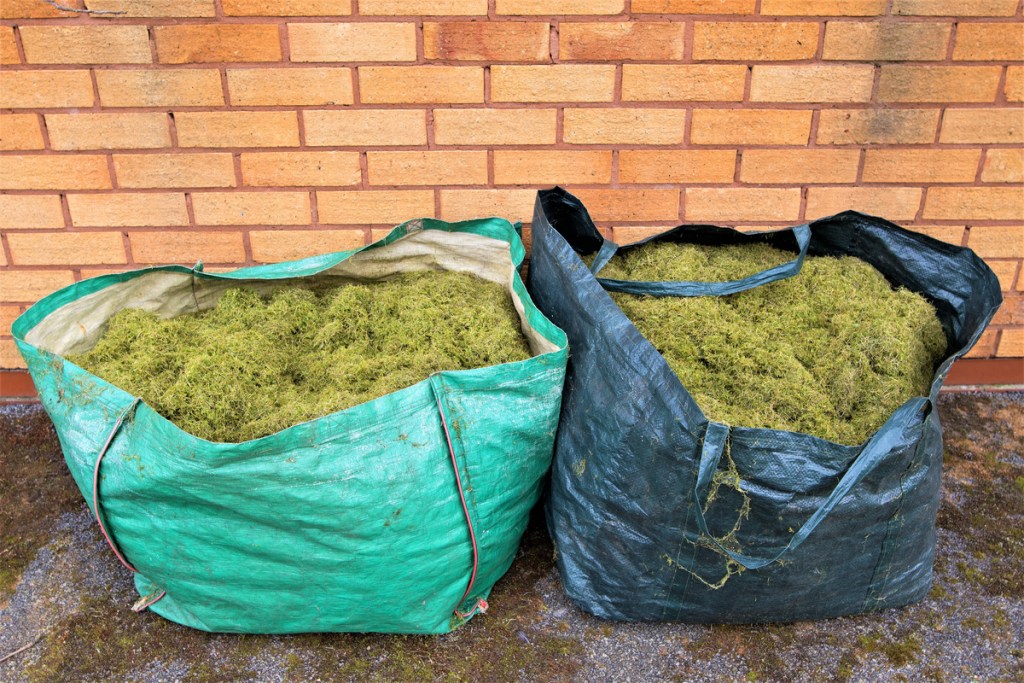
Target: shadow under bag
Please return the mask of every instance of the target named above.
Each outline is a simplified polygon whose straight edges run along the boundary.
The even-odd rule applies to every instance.
[[[879,219],[851,211],[785,231],[749,234],[710,226],[681,226],[646,240],[720,245],[762,242],[797,254],[791,262],[730,283],[621,282],[597,278],[578,255],[596,252],[595,273],[617,250],[599,234],[582,203],[562,188],[539,192],[532,227],[532,253],[528,287],[539,308],[568,334],[571,353],[546,513],[565,590],[580,607],[601,617],[622,620],[674,620],[692,622],[759,622],[831,617],[908,604],[923,598],[931,586],[942,459],[941,429],[934,402],[951,364],[973,346],[1002,301],[996,276],[971,250],[946,244]],[[949,346],[935,373],[928,396],[909,399],[864,444],[848,447],[806,434],[762,428],[729,427],[709,420],[665,361],[610,298],[606,290],[661,296],[727,295],[798,274],[805,255],[856,256],[880,270],[890,282],[924,295],[935,307]],[[721,495],[714,475],[734,466],[742,489]]]

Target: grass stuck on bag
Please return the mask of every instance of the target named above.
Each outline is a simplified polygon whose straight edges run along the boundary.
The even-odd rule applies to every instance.
[[[287,427],[362,403],[414,384],[436,371],[468,369],[527,359],[531,354],[510,296],[503,286],[463,273],[426,271],[398,276],[385,282],[315,289],[284,285],[266,296],[242,287],[227,289],[214,309],[165,319],[141,310],[126,308],[111,319],[101,340],[89,352],[68,357],[73,363],[142,399],[184,430],[210,441],[239,442],[265,436]]]
[[[637,329],[656,347],[710,419],[733,425],[803,432],[845,444],[860,444],[884,423],[896,408],[913,396],[927,395],[935,368],[946,350],[946,338],[932,305],[921,295],[891,284],[869,263],[853,257],[809,257],[798,275],[729,296],[657,297],[611,292],[611,296]],[[726,281],[739,279],[792,260],[793,254],[764,244],[713,246],[654,242],[617,254],[600,272],[602,279],[650,281]]]

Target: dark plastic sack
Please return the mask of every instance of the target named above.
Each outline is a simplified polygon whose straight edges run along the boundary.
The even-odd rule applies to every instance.
[[[871,611],[914,602],[926,596],[932,579],[942,454],[941,430],[934,400],[953,361],[973,345],[1000,304],[1000,287],[993,273],[973,252],[908,231],[880,219],[850,211],[794,229],[752,235],[710,226],[680,226],[650,239],[708,244],[763,242],[799,253],[791,263],[734,283],[627,283],[597,279],[578,256],[601,249],[595,271],[615,250],[598,232],[580,201],[560,188],[539,192],[533,221],[532,254],[528,286],[540,309],[566,331],[572,348],[546,513],[564,586],[573,600],[590,613],[611,619],[704,622],[786,621]],[[718,295],[736,292],[798,273],[804,255],[853,255],[872,264],[893,282],[925,295],[935,306],[949,342],[948,354],[936,371],[929,395],[908,401],[862,446],[844,446],[802,433],[727,426],[709,421],[662,357],[612,301],[605,289],[669,296]],[[730,537],[740,516],[743,496],[712,481],[731,459],[749,501],[749,515]],[[713,486],[719,495],[707,503]]]

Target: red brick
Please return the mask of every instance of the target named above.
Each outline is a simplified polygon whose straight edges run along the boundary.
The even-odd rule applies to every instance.
[[[978,16],[1014,16],[1019,0],[893,0],[892,14],[900,15],[946,16],[955,17]]]
[[[1024,61],[1024,25],[1017,23],[965,23],[959,23],[953,55],[953,60],[1002,61]]]
[[[359,14],[383,16],[387,15],[404,16],[428,15],[426,16],[487,15],[487,0],[359,0]]]
[[[236,264],[245,260],[245,252],[242,233],[234,231],[162,231],[137,231],[128,233],[133,259],[139,263],[154,264],[177,263],[191,265],[200,260],[210,263],[223,263]]]
[[[495,65],[491,67],[491,100],[495,102],[610,102],[614,99],[615,77],[615,65],[571,64],[519,66]]]
[[[301,62],[366,62],[389,61],[416,61],[416,26],[412,23],[378,22],[361,22],[357,23],[288,23],[289,49],[292,61]]]
[[[633,0],[631,7],[633,13],[682,14],[753,14],[755,10],[755,0]]]
[[[22,369],[27,367],[24,360],[21,356],[13,339],[0,339],[0,367],[14,369]]]
[[[167,114],[162,113],[75,113],[71,114],[45,114],[45,121],[52,148],[59,150],[109,149],[134,148],[138,149],[168,147],[171,143]]]
[[[1024,112],[1019,108],[989,109],[957,109],[951,108],[946,110],[943,120],[940,141],[944,143],[1002,143],[1017,144],[1024,143]]]
[[[574,144],[678,144],[683,142],[686,112],[682,110],[627,108],[588,108],[584,109],[568,108],[564,110],[564,141]]]
[[[138,266],[116,265],[109,265],[107,266],[83,267],[79,270],[81,276],[80,279],[83,280],[110,274],[124,272],[136,269]]]
[[[358,67],[360,98],[363,103],[381,104],[388,103],[482,103],[484,95],[483,67],[447,66],[380,66],[380,67]]]
[[[971,228],[968,239],[968,246],[983,258],[987,259],[991,257],[1000,258],[1024,258],[1024,226],[1016,225],[1014,226],[975,226]]]
[[[7,151],[42,149],[44,144],[39,121],[39,117],[35,114],[0,114],[0,150]]]
[[[928,190],[923,216],[927,219],[958,220],[1024,220],[1024,191],[1016,187],[933,187]],[[1024,237],[1018,231],[1017,241],[1024,241]]]
[[[808,189],[806,215],[806,219],[814,219],[835,214],[850,209],[885,218],[892,221],[913,219],[916,215],[921,203],[922,190],[918,188],[890,187],[812,187]]]
[[[994,355],[995,344],[998,334],[998,330],[990,329],[986,329],[980,336],[974,345],[964,356],[966,358],[987,358]]]
[[[20,270],[2,269],[0,273],[0,289],[6,302],[11,303],[18,302],[31,303],[53,292],[74,282],[73,273],[69,270]]]
[[[101,155],[49,155],[33,155],[3,156],[4,173],[0,175],[0,189],[13,190],[50,189],[59,190],[82,189],[106,189],[111,187],[106,157]]]
[[[1008,66],[1004,91],[1007,101],[1012,102],[1024,102],[1024,66]]]
[[[573,191],[587,207],[590,214],[594,220],[605,221],[678,220],[680,191],[676,189],[605,189],[574,189]]]
[[[277,25],[243,24],[181,24],[183,25],[157,26],[154,30],[159,62],[175,64],[213,62],[279,62],[282,57],[280,38]]]
[[[73,225],[80,227],[99,227],[184,226],[189,224],[184,193],[116,193],[114,194],[69,194],[67,198]]]
[[[169,154],[114,154],[113,160],[119,187],[126,188],[201,188],[230,187],[235,185],[234,164],[230,153],[189,153],[177,152]]]
[[[625,4],[624,0],[496,0],[496,14],[504,15],[612,15],[621,13],[624,9]]]
[[[1000,282],[1001,290],[1007,292],[1012,290],[1014,281],[1020,264],[1020,260],[1010,260],[986,259],[986,264],[993,270]]]
[[[183,112],[176,114],[175,122],[180,146],[185,147],[275,147],[298,146],[299,140],[296,112],[276,111],[232,111],[228,112]]]
[[[337,191],[317,192],[317,200],[320,223],[343,225],[387,224],[392,225],[413,218],[434,216],[434,192],[430,190],[392,190],[388,191]]]
[[[962,244],[965,230],[965,226],[926,226],[910,225],[904,227],[915,232],[921,233],[950,244],[959,246]]]
[[[821,16],[825,17],[844,16],[875,16],[885,14],[886,0],[762,0],[760,10],[761,15],[794,16]]]
[[[880,101],[901,102],[990,102],[995,99],[1001,74],[1001,68],[997,66],[920,66],[889,65],[881,67],[878,97]]]
[[[97,64],[148,63],[152,60],[146,26],[123,25],[88,26],[70,25],[54,26],[31,25],[19,27],[27,64]]]
[[[498,185],[526,185],[603,184],[610,183],[611,177],[612,151],[518,150],[495,150],[494,155],[494,182]]]
[[[355,152],[318,151],[268,152],[246,152],[241,154],[241,165],[243,184],[251,186],[284,187],[319,186],[347,186],[356,185],[361,182],[361,175],[359,154]]]
[[[20,57],[17,46],[13,27],[7,26],[0,26],[0,65],[7,65],[20,64]]]
[[[425,22],[423,26],[425,59],[438,60],[524,62],[545,62],[549,60],[549,24],[541,22]]]
[[[307,146],[344,146],[365,147],[383,145],[425,145],[427,141],[426,130],[426,113],[421,110],[379,110],[360,109],[356,110],[304,111],[303,116]]]
[[[684,208],[686,221],[794,221],[799,217],[800,199],[800,188],[688,188],[685,192]]]
[[[414,185],[486,185],[488,175],[486,151],[368,151],[367,156],[369,184],[391,186]]]
[[[95,11],[119,12],[116,18],[149,17],[214,17],[216,13],[214,0],[133,0],[129,2],[122,0],[85,0],[84,4],[87,9]]]
[[[64,227],[64,219],[59,195],[19,195],[1,194],[0,199],[0,228],[6,229],[36,229],[59,228]]]
[[[25,266],[40,265],[119,264],[127,263],[122,237],[119,232],[58,232],[54,233],[26,232],[26,233],[9,233],[8,240],[12,256],[12,265]]]
[[[819,25],[814,22],[696,22],[694,26],[693,55],[694,60],[738,60],[775,61],[809,59],[815,55],[818,43]]]
[[[27,109],[57,107],[89,107],[93,105],[94,99],[92,84],[88,70],[30,70],[20,71],[0,70],[0,108]]]
[[[551,144],[555,143],[556,118],[554,109],[439,109],[434,111],[435,140],[438,145],[509,145],[526,144],[530,145]]]
[[[617,244],[622,245],[626,245],[634,243],[655,235],[659,235],[670,229],[663,225],[661,226],[616,226],[612,228],[612,240]]]
[[[1024,297],[1018,295],[1010,294],[1005,296],[1002,304],[991,321],[992,325],[1024,326]]]
[[[718,110],[698,109],[693,112],[691,143],[698,144],[770,144],[806,145],[810,132],[811,110]]]
[[[460,189],[458,190],[440,190],[441,213],[440,218],[450,221],[464,220],[489,216],[497,216],[512,221],[530,222],[537,191],[532,189]]]
[[[22,307],[18,305],[4,304],[0,304],[0,330],[6,332],[10,331],[11,327],[16,319],[23,311]]]
[[[980,179],[984,182],[1015,183],[1024,183],[1024,149],[1018,148],[992,148],[987,151]]]
[[[307,225],[311,220],[309,192],[275,192],[199,192],[191,194],[196,225]]]
[[[915,22],[887,22],[871,21],[865,22],[831,21],[826,24],[823,60],[883,61],[940,61],[945,59],[951,28],[951,23]]]
[[[273,68],[266,67],[253,69],[227,69],[228,88],[232,106],[300,105],[347,105],[353,103],[352,70],[347,68]]]
[[[743,151],[740,178],[744,183],[791,184],[851,183],[856,181],[860,155],[859,150],[813,149],[751,149]]]
[[[939,109],[874,109],[870,110],[821,110],[817,138],[819,144],[859,145],[866,144],[917,144],[933,142],[938,128]]]
[[[100,103],[105,107],[156,107],[219,106],[224,104],[223,92],[219,72],[215,69],[156,69],[134,70],[106,70],[96,69],[96,78],[99,91]],[[92,98],[90,85],[89,104]]]
[[[249,237],[254,261],[264,263],[299,259],[311,256],[357,248],[366,244],[365,233],[357,228],[347,230],[299,230],[251,231]]]
[[[973,182],[976,176],[981,154],[980,149],[954,150],[939,150],[929,149],[921,150],[899,149],[870,149],[866,151],[863,175],[863,182],[899,182],[920,183]]]
[[[0,5],[0,18],[5,19],[40,18],[69,17],[69,13],[63,12],[52,6],[36,0],[5,0]],[[62,4],[74,6],[76,2],[70,1]]]
[[[685,25],[677,22],[594,22],[580,23],[564,22],[559,25],[559,60],[564,61],[609,61],[613,62],[679,60],[683,59]]]
[[[734,177],[737,155],[734,150],[622,150],[619,154],[619,165],[618,178],[620,182],[657,184],[664,183],[730,183]]]
[[[622,100],[630,101],[741,101],[743,97],[747,68],[741,65],[637,65],[625,64],[622,73]]]
[[[288,16],[307,16],[314,17],[351,14],[351,0],[222,0],[223,11],[226,16],[267,16],[271,17]]]
[[[999,357],[1020,357],[1024,356],[1024,329],[1020,328],[1004,329],[1000,336],[996,355]]]
[[[753,67],[750,95],[750,101],[773,102],[868,102],[871,98],[874,76],[874,67],[870,65],[819,65],[785,66],[759,65]]]

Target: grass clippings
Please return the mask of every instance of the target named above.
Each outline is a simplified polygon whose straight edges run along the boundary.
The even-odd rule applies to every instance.
[[[419,272],[372,284],[355,284],[319,291],[285,285],[266,297],[245,288],[228,289],[213,310],[164,319],[138,309],[124,309],[111,318],[105,333],[92,350],[67,358],[90,372],[146,401],[151,407],[189,433],[211,441],[238,442],[265,436],[294,425],[377,398],[425,379],[433,372],[474,368],[527,359],[531,354],[506,288],[467,274],[448,272]]]
[[[861,444],[908,398],[927,394],[934,370],[946,349],[946,338],[932,305],[922,296],[903,288],[893,288],[878,270],[855,257],[808,257],[799,275],[734,295],[717,297],[653,297],[611,293],[612,298],[646,338],[656,347],[710,419],[732,425],[803,432],[844,444]],[[652,243],[616,255],[600,273],[602,278],[653,281],[717,281],[738,279],[793,259],[793,254],[761,244],[707,247],[660,242]]]

